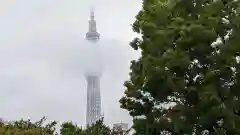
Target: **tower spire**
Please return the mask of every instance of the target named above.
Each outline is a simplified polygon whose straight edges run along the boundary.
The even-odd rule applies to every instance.
[[[98,41],[100,36],[101,35],[97,32],[97,28],[95,18],[94,11],[92,8],[90,14],[89,26],[89,30],[86,34],[86,39],[90,41]]]
[[[90,13],[91,19],[92,20],[96,19],[95,18],[94,9],[92,7],[91,11],[91,15]]]

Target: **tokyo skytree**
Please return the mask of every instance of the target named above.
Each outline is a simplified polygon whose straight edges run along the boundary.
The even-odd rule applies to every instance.
[[[87,83],[87,99],[86,118],[86,125],[92,125],[102,117],[101,112],[101,102],[100,85],[100,81],[101,71],[97,66],[99,61],[97,60],[100,58],[96,57],[93,57],[92,61],[90,58],[89,62],[95,63],[89,67],[85,72],[85,76]],[[86,40],[87,40],[89,44],[87,44],[93,47],[91,48],[95,48],[99,39],[100,39],[100,35],[97,31],[96,21],[95,20],[93,11],[91,11],[91,16],[90,16],[88,32],[86,34]]]

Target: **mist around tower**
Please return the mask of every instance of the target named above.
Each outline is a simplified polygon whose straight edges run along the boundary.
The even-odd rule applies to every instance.
[[[102,58],[102,52],[100,48],[101,46],[101,42],[87,42],[89,41],[85,42],[85,50],[84,50],[86,55],[85,56],[86,59],[88,60],[87,63],[85,63],[83,64],[84,68],[84,74],[85,76],[90,75],[95,75],[101,77],[102,75],[103,70],[104,66],[104,64]]]
[[[100,76],[102,75],[103,65],[102,59],[101,56],[102,55],[101,52],[100,35],[97,30],[97,24],[95,18],[94,9],[91,9],[89,21],[88,20],[89,26],[88,31],[86,34],[86,42],[85,47],[86,59],[88,59],[87,63],[84,63],[84,75],[87,76],[92,75],[101,77]]]
[[[125,60],[119,59],[115,60],[123,50],[115,48],[121,43],[115,41],[103,40],[100,37],[98,41],[84,39],[84,35],[78,35],[82,42],[78,43],[69,43],[69,41],[64,42],[58,41],[63,44],[58,44],[58,48],[54,46],[52,54],[54,57],[45,56],[47,60],[51,63],[50,67],[54,69],[56,76],[50,76],[42,83],[38,80],[43,87],[38,88],[44,90],[39,93],[35,93],[35,95],[43,94],[50,97],[51,101],[46,102],[42,104],[46,104],[51,105],[57,102],[48,95],[50,95],[49,89],[46,90],[44,83],[49,84],[52,86],[59,77],[65,78],[60,82],[58,87],[53,87],[50,89],[58,89],[57,93],[61,93],[57,107],[52,109],[47,109],[47,106],[44,105],[42,110],[48,110],[50,111],[59,109],[58,114],[64,115],[64,111],[67,112],[73,112],[77,114],[77,118],[71,119],[73,115],[72,114],[67,117],[63,117],[66,119],[58,124],[61,124],[61,129],[60,133],[63,135],[68,135],[72,133],[71,129],[75,128],[77,133],[73,135],[78,135],[80,129],[82,124],[78,127],[72,123],[67,120],[82,120],[86,117],[75,110],[86,110],[82,108],[87,106],[83,106],[81,100],[85,98],[87,94],[82,98],[80,94],[82,94],[84,90],[75,86],[83,85],[79,83],[80,81],[71,79],[72,75],[78,79],[86,78],[80,82],[88,84],[89,88],[88,87],[90,97],[89,112],[89,118],[97,118],[101,122],[96,123],[95,119],[93,120],[96,125],[91,126],[96,128],[87,128],[83,130],[81,135],[93,135],[91,132],[99,129],[97,128],[107,130],[103,133],[109,135],[111,134],[106,132],[111,130],[103,122],[103,112],[101,106],[100,81],[103,74],[104,66],[108,67],[108,72],[113,73],[110,75],[106,74],[107,78],[114,76],[111,80],[114,80],[120,76],[115,74],[116,71],[120,73],[116,67],[123,68],[116,63],[123,65],[121,62]],[[22,120],[18,122],[24,126],[29,126],[25,129],[28,133],[31,129],[31,134],[35,134],[39,135],[38,132],[40,130],[48,131],[48,135],[58,135],[52,133],[54,132],[55,120],[53,123],[49,123],[50,126],[42,126],[36,129],[40,125],[35,125],[28,120]],[[120,119],[117,114],[113,113],[114,107],[110,107],[110,109],[106,109],[105,114],[110,111],[110,115],[106,114],[107,118],[115,117],[116,119]],[[66,109],[61,111],[59,106],[73,106],[72,101],[77,104],[77,106],[74,111],[68,110]],[[113,95],[121,95],[112,91],[110,93],[108,88],[113,89],[116,89],[110,86],[104,87],[103,85],[104,90],[109,92],[110,97],[116,99]],[[96,35],[96,29],[91,27],[88,34],[93,40]],[[8,122],[3,121],[5,125],[1,128],[2,122],[0,118],[0,135],[4,129],[8,127]],[[32,103],[34,107],[29,109],[32,110],[39,111],[38,109],[43,106],[38,106],[34,103]],[[45,47],[49,44],[44,44],[40,46],[44,48],[42,52],[46,53],[47,48],[49,49],[50,47]],[[18,133],[19,123],[13,126],[14,132]],[[114,124],[115,121],[110,123],[117,127],[122,127],[122,123],[118,123]],[[96,26],[96,23],[91,21],[92,16],[90,16],[89,23]],[[35,123],[41,123],[45,121],[45,117],[38,121]],[[36,84],[30,81],[28,83],[31,90],[31,84],[35,85]],[[36,49],[36,44],[33,49],[38,51],[36,52],[41,52],[40,49]],[[67,97],[74,99],[71,101],[66,101]],[[63,84],[65,85],[65,82],[67,87],[62,88]],[[110,102],[113,104],[111,101],[106,100],[108,105]],[[60,52],[61,53],[66,54],[60,57]],[[97,115],[90,114],[95,111]],[[20,131],[25,133],[25,130],[20,129]],[[69,95],[70,92],[75,97]],[[45,75],[44,73],[40,72],[40,74]],[[114,81],[111,82],[115,86]],[[44,100],[45,98],[41,98],[40,100]],[[113,52],[117,50],[117,53]],[[76,91],[72,90],[76,88]],[[113,65],[114,68],[110,67]],[[25,78],[20,78],[23,80]],[[83,88],[87,89],[87,87]],[[94,99],[94,101],[90,100]]]

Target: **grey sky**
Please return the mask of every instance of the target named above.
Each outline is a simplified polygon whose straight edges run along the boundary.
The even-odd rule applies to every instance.
[[[85,125],[86,83],[83,73],[83,68],[88,59],[87,56],[87,44],[84,38],[87,28],[90,9],[93,5],[96,12],[97,27],[101,35],[101,40],[99,44],[104,65],[104,71],[101,82],[102,103],[106,123],[111,124],[122,121],[130,123],[131,119],[126,111],[120,109],[118,101],[123,94],[124,90],[123,83],[128,78],[129,66],[131,60],[137,58],[139,54],[129,47],[128,43],[135,35],[132,31],[130,24],[134,22],[134,17],[140,9],[141,4],[141,0],[41,0],[0,0],[0,99],[0,117],[11,120],[30,117],[34,120],[37,120],[43,116],[48,116],[48,118],[60,121],[71,120],[81,125]]]

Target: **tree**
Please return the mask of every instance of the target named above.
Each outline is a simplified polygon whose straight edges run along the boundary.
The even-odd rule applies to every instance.
[[[57,131],[56,133],[55,131],[55,127],[57,123],[56,121],[51,122],[43,125],[43,124],[46,120],[46,117],[43,117],[43,118],[36,122],[31,122],[30,119],[26,120],[20,119],[22,120],[8,122],[4,122],[1,118],[0,121],[0,135],[58,135]],[[111,129],[103,123],[103,119],[101,119],[95,123],[91,125],[86,127],[86,129],[84,129],[81,127],[79,127],[71,122],[64,122],[62,125],[61,123],[60,134],[63,135],[119,135],[119,132],[115,131]]]
[[[44,126],[43,127],[43,122],[45,122],[46,118],[47,117],[44,117],[38,121],[34,123],[29,120],[24,120],[22,119],[18,121],[6,122],[5,123],[2,119],[0,122],[0,134],[3,135],[55,135],[55,127],[57,123],[54,121],[49,123]]]
[[[83,131],[84,130],[80,128],[76,125],[75,125],[71,122],[66,122],[61,125],[60,134],[63,135],[84,135]]]
[[[77,125],[73,125],[73,123],[71,122],[66,122],[61,125],[61,127],[60,131],[61,135],[115,135],[116,133],[114,132],[107,126],[103,123],[103,119],[100,119],[100,120],[93,124],[89,126],[88,125],[86,129],[79,128]]]
[[[86,130],[84,131],[86,135],[112,135],[112,132],[110,128],[103,123],[103,119],[101,119],[92,125],[88,126]]]
[[[215,135],[236,135],[240,134],[240,69],[239,61],[240,55],[240,14],[239,0],[143,0],[143,6],[141,11],[139,12],[133,25],[133,30],[141,35],[141,38],[136,38],[129,44],[136,50],[141,50],[141,56],[138,60],[132,61],[131,65],[130,80],[125,82],[126,89],[125,95],[120,101],[122,108],[128,110],[133,119],[133,127],[138,135],[155,135],[160,134],[185,135],[200,135],[204,134]]]

